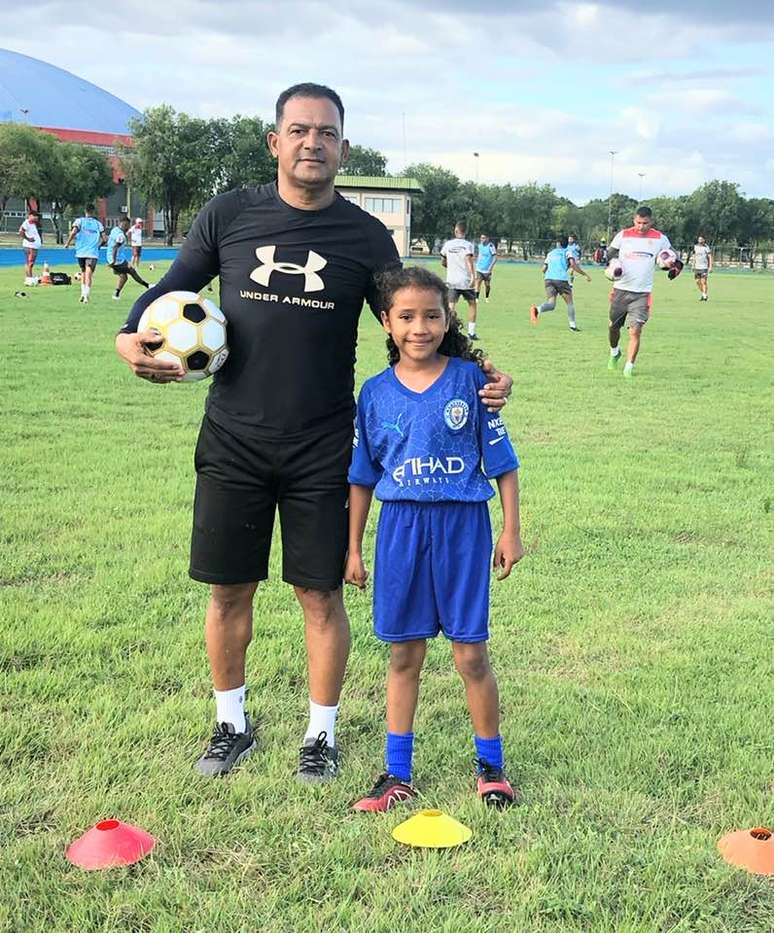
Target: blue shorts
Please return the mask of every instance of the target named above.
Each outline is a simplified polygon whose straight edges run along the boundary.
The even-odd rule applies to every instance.
[[[487,502],[442,502],[424,503],[387,501],[382,504],[377,532],[374,572],[374,631],[379,639],[389,642],[434,638],[441,630],[449,640],[470,643],[488,641],[489,583],[491,570],[492,538]]]

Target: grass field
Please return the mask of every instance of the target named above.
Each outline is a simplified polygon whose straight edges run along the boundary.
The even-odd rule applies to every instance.
[[[109,300],[112,277],[100,266],[90,305],[78,305],[78,288],[29,289],[27,299],[12,298],[24,270],[0,270],[3,426],[0,592],[0,928],[12,930],[135,931],[627,931],[771,931],[774,927],[774,881],[727,867],[714,846],[726,830],[774,823],[773,443],[771,332],[774,278],[713,275],[710,303],[699,305],[691,277],[659,281],[634,381],[606,371],[606,280],[576,285],[580,335],[571,335],[561,309],[530,328],[527,308],[543,292],[537,267],[501,266],[493,298],[480,313],[482,344],[516,382],[505,416],[520,453],[525,558],[507,582],[492,585],[492,654],[499,678],[508,761],[526,803],[503,814],[486,812],[472,794],[472,743],[463,698],[446,643],[432,644],[420,699],[415,777],[427,805],[439,806],[473,828],[473,840],[456,851],[413,851],[394,844],[389,833],[406,812],[368,819],[347,809],[381,767],[385,649],[371,636],[368,594],[347,593],[354,639],[338,737],[345,758],[340,780],[324,788],[301,787],[292,779],[306,714],[303,632],[291,591],[279,580],[276,548],[271,581],[259,590],[249,664],[250,706],[260,726],[260,748],[239,772],[218,783],[197,778],[190,768],[209,735],[214,714],[202,635],[206,589],[186,578],[195,437],[207,387],[193,385],[153,386],[135,379],[114,355],[113,336],[136,292],[130,281],[121,304]],[[154,854],[131,868],[85,874],[64,861],[64,847],[99,819],[114,816],[143,826],[160,839]],[[382,334],[363,313],[358,380],[384,367]]]

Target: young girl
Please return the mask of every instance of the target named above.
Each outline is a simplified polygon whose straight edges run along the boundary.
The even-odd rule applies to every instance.
[[[516,797],[503,769],[502,741],[499,732],[498,688],[488,660],[488,599],[492,538],[487,502],[494,494],[488,479],[497,479],[503,512],[503,530],[494,549],[494,565],[503,580],[524,554],[520,537],[517,470],[519,463],[500,416],[487,413],[477,394],[486,381],[480,367],[482,352],[474,351],[449,309],[446,287],[436,275],[420,267],[387,271],[380,280],[380,304],[387,333],[390,367],[364,384],[359,399],[350,482],[350,535],[345,581],[363,588],[368,575],[363,562],[362,542],[373,491],[382,502],[376,541],[374,599],[374,626],[377,637],[392,644],[387,687],[386,771],[354,808],[363,811],[382,811],[417,794],[411,785],[414,719],[427,640],[442,632],[451,641],[456,667],[463,680],[474,732],[478,794],[488,804],[507,807]]]

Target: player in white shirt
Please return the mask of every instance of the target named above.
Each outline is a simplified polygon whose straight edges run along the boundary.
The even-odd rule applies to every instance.
[[[632,226],[616,234],[608,248],[609,274],[611,278],[614,264],[621,267],[621,272],[616,278],[610,295],[609,338],[611,351],[607,369],[616,369],[622,354],[619,345],[621,327],[626,323],[629,330],[629,339],[624,376],[630,379],[639,349],[642,329],[650,316],[655,266],[660,253],[665,250],[671,250],[670,240],[662,233],[652,227],[652,210],[645,205],[637,209]],[[668,271],[668,277],[672,279],[678,276],[684,264],[676,258]]]
[[[707,246],[703,237],[699,236],[692,252],[692,262],[695,280],[700,293],[700,301],[708,301],[708,276],[713,267],[713,262],[711,248]]]
[[[131,260],[131,266],[136,269],[139,267],[142,250],[143,234],[143,222],[142,218],[136,218],[134,223],[131,227],[129,233],[129,237],[132,255]]]
[[[471,340],[477,340],[476,328],[477,302],[475,287],[474,246],[469,240],[465,239],[466,227],[465,222],[458,222],[454,229],[454,238],[445,242],[441,250],[442,264],[448,270],[446,278],[451,312],[456,313],[456,303],[461,296],[468,304],[468,335]]]
[[[41,247],[42,241],[40,230],[40,223],[41,221],[39,212],[32,210],[28,212],[27,218],[21,225],[18,232],[22,240],[22,245],[25,250],[26,261],[25,262],[25,275],[27,280],[31,279],[33,275],[33,268],[38,251]]]

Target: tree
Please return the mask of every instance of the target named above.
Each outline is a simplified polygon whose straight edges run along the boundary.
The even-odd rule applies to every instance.
[[[56,184],[60,167],[56,150],[57,140],[50,135],[25,125],[3,123],[0,127],[0,211],[3,221],[8,200],[13,197],[25,199],[49,197]]]
[[[687,206],[690,218],[697,232],[701,232],[704,237],[710,242],[736,241],[743,233],[743,199],[736,183],[715,180],[707,183],[695,190],[687,199]]]
[[[54,184],[48,194],[52,204],[52,222],[56,231],[57,242],[61,243],[63,239],[59,218],[68,211],[74,208],[80,209],[88,203],[100,197],[105,197],[113,191],[114,187],[112,166],[103,153],[89,146],[72,143],[57,143],[56,148],[59,161],[59,169]]]
[[[176,234],[180,212],[201,203],[211,195],[216,187],[219,173],[217,140],[210,121],[190,117],[184,113],[177,114],[169,104],[146,109],[141,119],[130,121],[135,145],[121,149],[121,158],[128,180],[149,200],[163,211],[167,245],[171,245]]]
[[[412,197],[412,234],[415,239],[424,239],[432,253],[436,238],[447,238],[451,236],[453,225],[458,218],[456,214],[457,208],[453,198],[460,185],[459,179],[451,172],[443,168],[426,163],[421,163],[405,168],[404,176],[414,178],[422,184],[424,191],[415,193]]]
[[[237,115],[229,119],[215,119],[210,121],[210,130],[218,164],[215,179],[215,193],[226,191],[237,187],[256,186],[272,181],[276,176],[275,162],[269,151],[265,136],[273,125],[263,122],[260,118]]]
[[[381,177],[386,175],[387,158],[377,150],[352,144],[347,161],[342,168],[342,172],[347,175],[358,176],[376,176]]]

